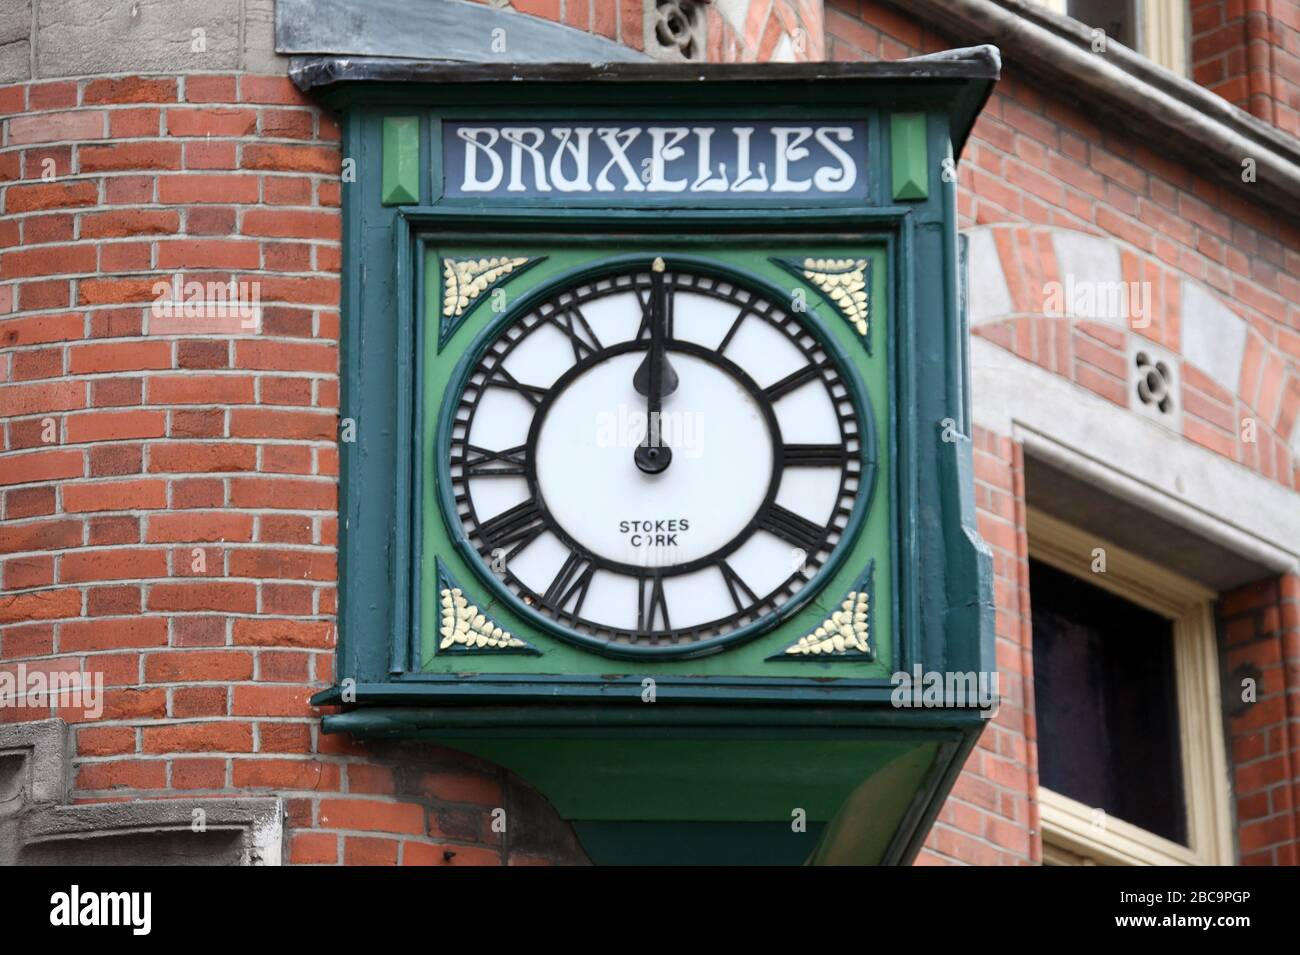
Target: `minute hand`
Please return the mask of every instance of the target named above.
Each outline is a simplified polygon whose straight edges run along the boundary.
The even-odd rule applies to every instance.
[[[647,397],[646,438],[634,453],[635,464],[645,473],[661,473],[671,463],[671,451],[660,439],[660,416],[663,397],[675,391],[678,385],[678,377],[667,358],[667,324],[666,291],[663,279],[664,262],[658,257],[652,265],[650,299],[650,346],[645,359],[635,372],[633,384],[636,390]]]

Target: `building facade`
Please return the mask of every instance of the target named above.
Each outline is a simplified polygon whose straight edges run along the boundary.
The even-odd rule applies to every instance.
[[[966,266],[978,530],[993,553],[1001,706],[968,759],[916,862],[931,864],[1296,864],[1300,845],[1300,112],[1300,2],[1089,3],[1072,0],[771,0],[428,3],[430,21],[412,25],[381,3],[362,27],[343,28],[346,0],[212,0],[202,3],[23,1],[0,13],[0,487],[0,668],[15,675],[103,674],[101,699],[0,706],[0,782],[29,813],[75,805],[37,826],[0,816],[0,852],[21,859],[133,858],[160,845],[104,834],[123,818],[157,827],[188,857],[305,864],[542,864],[586,861],[574,833],[525,779],[453,749],[324,733],[311,697],[335,682],[339,515],[342,194],[349,170],[336,117],[307,88],[311,58],[339,54],[482,62],[739,62],[896,60],[989,42],[1001,48],[1004,73],[954,166]],[[258,334],[160,335],[145,313],[174,275],[210,283],[255,282],[262,307]],[[195,833],[192,811],[223,824]]]

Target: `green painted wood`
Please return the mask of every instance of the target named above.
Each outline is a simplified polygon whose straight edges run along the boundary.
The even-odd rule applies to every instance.
[[[416,116],[390,117],[383,118],[382,177],[382,203],[386,206],[419,203],[420,161],[420,118]]]
[[[895,200],[910,201],[927,199],[929,195],[929,172],[926,128],[927,118],[924,112],[910,113],[895,113],[890,116],[891,139],[891,176],[892,196]]]
[[[644,845],[701,824],[697,839],[723,860],[734,827],[751,826],[770,861],[790,860],[777,835],[787,816],[707,774],[747,746],[768,751],[783,764],[741,756],[739,780],[753,790],[813,768],[826,828],[822,861],[853,859],[897,862],[911,858],[983,724],[971,711],[899,710],[889,705],[889,673],[918,663],[929,670],[993,668],[991,566],[974,528],[969,439],[943,440],[945,418],[970,432],[965,334],[957,287],[955,182],[930,175],[963,139],[989,88],[987,81],[827,83],[723,83],[701,105],[694,85],[628,84],[614,89],[579,83],[339,88],[329,95],[343,110],[344,154],[357,157],[360,180],[343,186],[344,217],[341,412],[355,439],[341,445],[338,679],[355,679],[359,704],[323,718],[324,731],[394,739],[416,738],[471,750],[482,745],[519,762],[546,795],[598,808],[578,822],[619,831],[644,810],[632,791],[638,762],[699,789],[707,819],[662,818],[659,833],[614,839],[610,845]],[[658,248],[717,261],[788,291],[793,277],[763,257],[851,253],[871,256],[872,346],[860,375],[877,417],[879,474],[874,500],[854,552],[825,582],[826,592],[788,621],[789,635],[875,558],[880,659],[839,665],[762,663],[775,650],[776,629],[711,659],[648,662],[601,658],[543,632],[527,635],[547,656],[504,658],[501,665],[428,669],[429,527],[439,521],[432,450],[439,404],[457,356],[496,317],[479,308],[437,354],[439,276],[427,267],[437,249],[499,253],[503,242],[549,256],[534,272],[501,286],[512,302],[567,271],[610,255]],[[608,208],[599,197],[576,206],[560,195],[527,205],[447,199],[440,195],[439,142],[443,120],[495,116],[590,120],[615,115],[667,121],[718,118],[804,118],[865,118],[868,130],[868,200],[752,209],[741,194],[703,202],[662,195],[648,209]],[[859,805],[848,817],[868,828],[834,825],[835,810],[875,773],[888,780],[889,812]],[[410,138],[387,123],[394,115],[415,121],[414,171],[388,167],[390,140]],[[524,751],[568,739],[573,745],[553,772]],[[449,538],[449,567],[467,585],[474,576]],[[577,778],[598,761],[603,785],[584,793]],[[658,703],[640,703],[642,679],[655,678]],[[615,748],[648,742],[660,747],[620,757]],[[933,751],[924,774],[902,772],[925,761],[922,751]],[[909,115],[920,118],[899,133],[895,121]],[[316,698],[338,704],[337,687]],[[907,808],[895,825],[895,798]]]
[[[598,865],[643,865],[662,866],[701,865],[728,866],[777,865],[795,866],[805,862],[821,839],[826,824],[811,821],[803,831],[795,831],[789,823],[725,822],[637,822],[573,821],[573,829],[592,863]]]

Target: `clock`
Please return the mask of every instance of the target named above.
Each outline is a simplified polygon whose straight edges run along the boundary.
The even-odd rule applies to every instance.
[[[875,458],[873,421],[856,372],[796,295],[783,295],[753,279],[704,266],[649,258],[547,288],[489,326],[472,348],[448,398],[451,408],[436,464],[449,491],[444,512],[478,575],[518,610],[569,641],[612,655],[695,656],[753,636],[786,619],[815,595],[819,575],[829,575],[851,547],[850,533],[870,495]]]

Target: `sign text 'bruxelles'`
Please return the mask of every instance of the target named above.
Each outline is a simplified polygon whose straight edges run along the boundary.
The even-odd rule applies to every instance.
[[[750,122],[622,123],[594,121],[589,124],[559,123],[445,123],[443,133],[444,194],[449,197],[558,198],[618,197],[632,202],[676,195],[698,198],[863,198],[866,193],[866,125],[859,121],[794,124]]]

